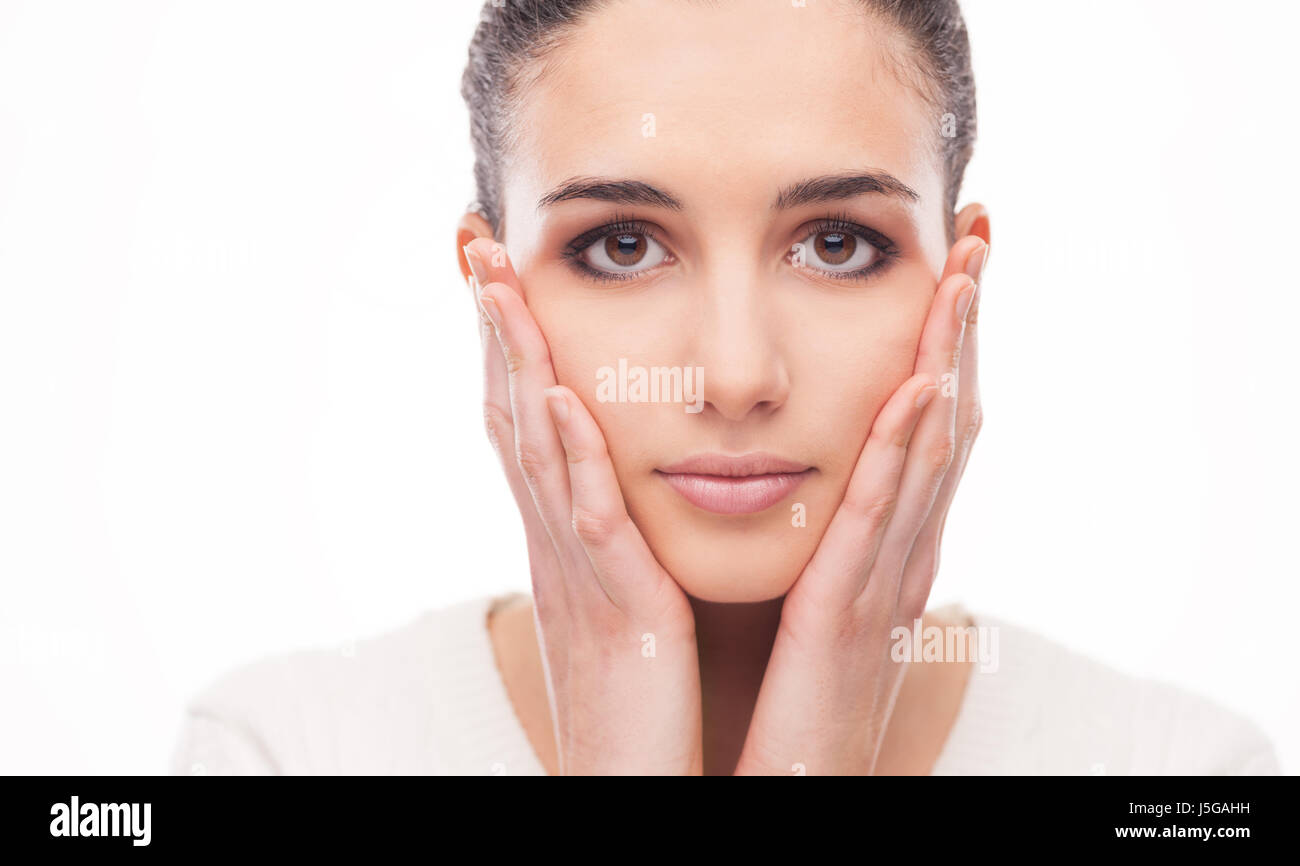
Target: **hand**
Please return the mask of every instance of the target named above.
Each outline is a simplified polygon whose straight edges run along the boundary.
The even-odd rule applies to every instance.
[[[481,312],[485,368],[485,423],[522,515],[530,560],[535,622],[541,645],[561,774],[701,774],[703,770],[701,693],[693,613],[685,593],[656,560],[627,513],[602,433],[575,393],[557,384],[546,340],[524,302],[520,283],[501,246],[481,237],[465,247]]]
[[[980,274],[988,249],[983,240],[971,235],[953,245],[921,338],[914,374],[894,393],[876,417],[841,504],[813,556],[784,600],[780,623],[736,773],[790,774],[800,765],[807,774],[872,774],[904,673],[903,663],[891,660],[892,629],[900,624],[911,630],[924,611],[938,566],[940,541],[947,512],[982,421],[976,376],[976,326]]]

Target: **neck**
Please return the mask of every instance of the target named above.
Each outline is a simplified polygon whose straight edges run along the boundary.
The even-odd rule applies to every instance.
[[[740,754],[779,624],[783,599],[747,604],[707,602],[691,598],[694,613],[702,692],[704,768],[705,775],[731,775]]]

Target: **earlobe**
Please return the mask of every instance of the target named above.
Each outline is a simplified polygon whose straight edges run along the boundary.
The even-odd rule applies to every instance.
[[[471,275],[471,271],[463,249],[467,244],[479,237],[494,237],[491,226],[479,212],[471,209],[466,211],[460,218],[457,225],[456,242],[456,254],[459,268],[463,278],[467,281]]]
[[[969,235],[975,235],[979,237],[991,246],[990,233],[990,221],[988,211],[983,205],[976,201],[967,205],[959,211],[954,221],[956,234],[958,240]]]

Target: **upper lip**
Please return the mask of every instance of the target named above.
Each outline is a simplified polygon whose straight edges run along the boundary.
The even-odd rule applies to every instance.
[[[736,456],[713,453],[694,455],[669,466],[661,467],[658,471],[667,474],[684,474],[729,477],[740,477],[805,472],[810,466],[763,452],[754,452]]]

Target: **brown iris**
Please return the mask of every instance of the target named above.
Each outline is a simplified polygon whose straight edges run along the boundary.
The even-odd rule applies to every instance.
[[[605,250],[610,259],[619,266],[628,267],[637,264],[644,256],[648,246],[644,235],[633,233],[617,233],[609,236],[605,239]]]
[[[851,234],[839,231],[818,233],[814,241],[814,247],[820,259],[828,264],[836,265],[845,263],[851,259],[856,249],[856,238]]]

